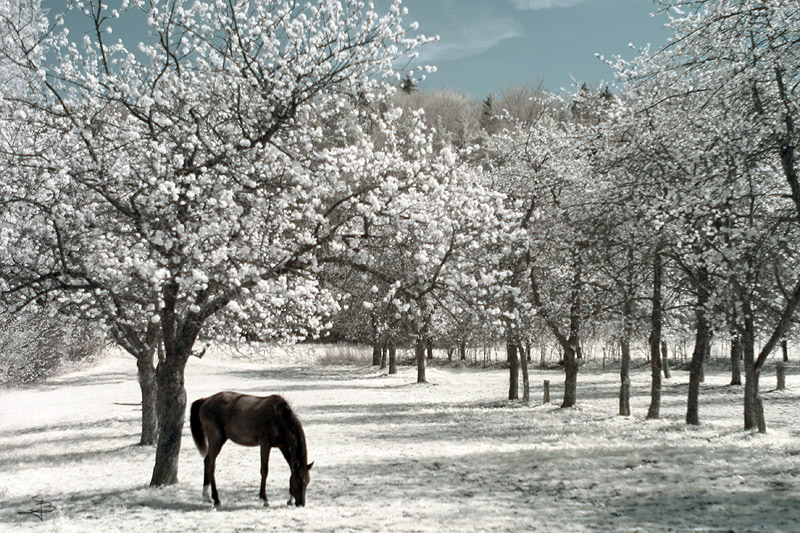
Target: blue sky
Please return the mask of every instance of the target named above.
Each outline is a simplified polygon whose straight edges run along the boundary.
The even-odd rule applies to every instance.
[[[422,60],[437,66],[438,71],[428,77],[421,88],[448,87],[466,92],[477,98],[483,98],[490,92],[499,92],[504,86],[542,80],[553,93],[570,87],[573,77],[580,83],[595,84],[613,79],[613,73],[595,55],[631,57],[634,53],[628,43],[641,47],[650,44],[655,48],[665,43],[669,33],[662,28],[666,20],[663,16],[650,17],[656,6],[649,0],[405,0],[404,4],[409,10],[409,20],[418,20],[421,34],[440,36],[440,41],[421,52]],[[375,5],[388,5],[390,0],[379,0]]]
[[[422,48],[420,61],[437,67],[438,71],[428,76],[420,88],[431,89],[446,87],[465,92],[480,100],[491,92],[497,93],[510,84],[542,81],[550,91],[570,90],[573,76],[579,84],[585,82],[592,85],[613,80],[613,74],[594,54],[633,56],[629,43],[639,47],[650,44],[655,48],[665,43],[668,34],[663,28],[665,17],[652,18],[648,15],[656,8],[650,0],[404,0],[403,5],[409,9],[407,22],[418,21],[420,34],[441,36],[439,43]],[[116,36],[134,37],[142,28],[121,28],[117,22],[114,27]],[[62,12],[67,0],[43,0],[43,4],[53,12]],[[392,0],[374,0],[379,11],[386,11]],[[115,7],[120,0],[106,0]]]

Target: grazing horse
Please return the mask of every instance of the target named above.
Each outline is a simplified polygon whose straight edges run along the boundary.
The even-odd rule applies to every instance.
[[[261,481],[259,496],[267,506],[266,483],[270,451],[272,447],[278,447],[291,468],[289,505],[304,506],[306,487],[310,480],[309,471],[314,463],[307,464],[307,452],[305,436],[302,426],[285,399],[276,395],[261,397],[231,392],[219,392],[207,398],[197,400],[191,405],[190,423],[192,435],[199,452],[204,458],[204,482],[203,493],[206,499],[216,506],[220,504],[214,474],[216,458],[227,439],[244,446],[261,446]]]

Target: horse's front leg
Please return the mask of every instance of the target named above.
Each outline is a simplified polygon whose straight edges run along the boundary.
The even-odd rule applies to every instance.
[[[264,506],[268,506],[268,499],[266,493],[266,482],[268,474],[268,465],[271,448],[270,444],[261,444],[261,479],[259,496],[263,503]]]
[[[223,442],[216,443],[209,443],[209,448],[204,461],[204,483],[203,492],[204,496],[208,501],[213,502],[215,507],[220,505],[220,502],[215,480],[215,466],[216,458],[222,447]]]

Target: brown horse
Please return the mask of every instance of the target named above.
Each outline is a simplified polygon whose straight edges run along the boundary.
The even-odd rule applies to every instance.
[[[207,398],[197,400],[191,405],[190,426],[195,443],[204,459],[204,484],[203,493],[206,499],[216,506],[220,504],[214,476],[216,458],[227,439],[244,446],[261,446],[261,481],[259,496],[267,506],[266,483],[270,451],[273,446],[280,449],[291,469],[289,505],[304,506],[306,487],[310,480],[309,471],[314,463],[307,464],[307,452],[305,436],[302,426],[287,402],[281,397],[276,395],[261,397],[231,392],[219,392]]]

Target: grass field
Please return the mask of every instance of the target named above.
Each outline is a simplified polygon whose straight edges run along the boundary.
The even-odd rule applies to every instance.
[[[258,499],[259,450],[226,443],[217,462],[217,480],[223,506],[215,511],[202,500],[202,460],[185,428],[180,463],[180,483],[165,489],[148,488],[155,449],[136,446],[140,427],[134,359],[112,350],[96,364],[32,387],[0,391],[0,530],[78,531],[797,531],[800,523],[800,378],[790,373],[786,391],[770,391],[772,376],[761,379],[769,433],[760,435],[742,431],[741,387],[728,387],[728,373],[710,369],[701,394],[701,427],[684,426],[687,373],[678,371],[665,383],[661,421],[644,421],[649,399],[649,371],[642,367],[633,373],[632,417],[617,417],[617,374],[584,369],[579,376],[579,407],[560,410],[561,372],[532,370],[533,400],[529,405],[506,401],[508,371],[435,365],[428,370],[428,384],[415,384],[415,368],[403,365],[394,377],[369,366],[319,364],[326,350],[307,346],[290,349],[236,351],[213,349],[201,360],[191,359],[186,371],[189,402],[220,390],[282,395],[289,400],[305,427],[313,469],[306,508],[288,508],[288,468],[279,453],[272,455],[268,488],[271,506],[263,509]],[[553,404],[541,404],[541,383],[551,380]],[[34,496],[50,503],[53,511],[36,518]]]

